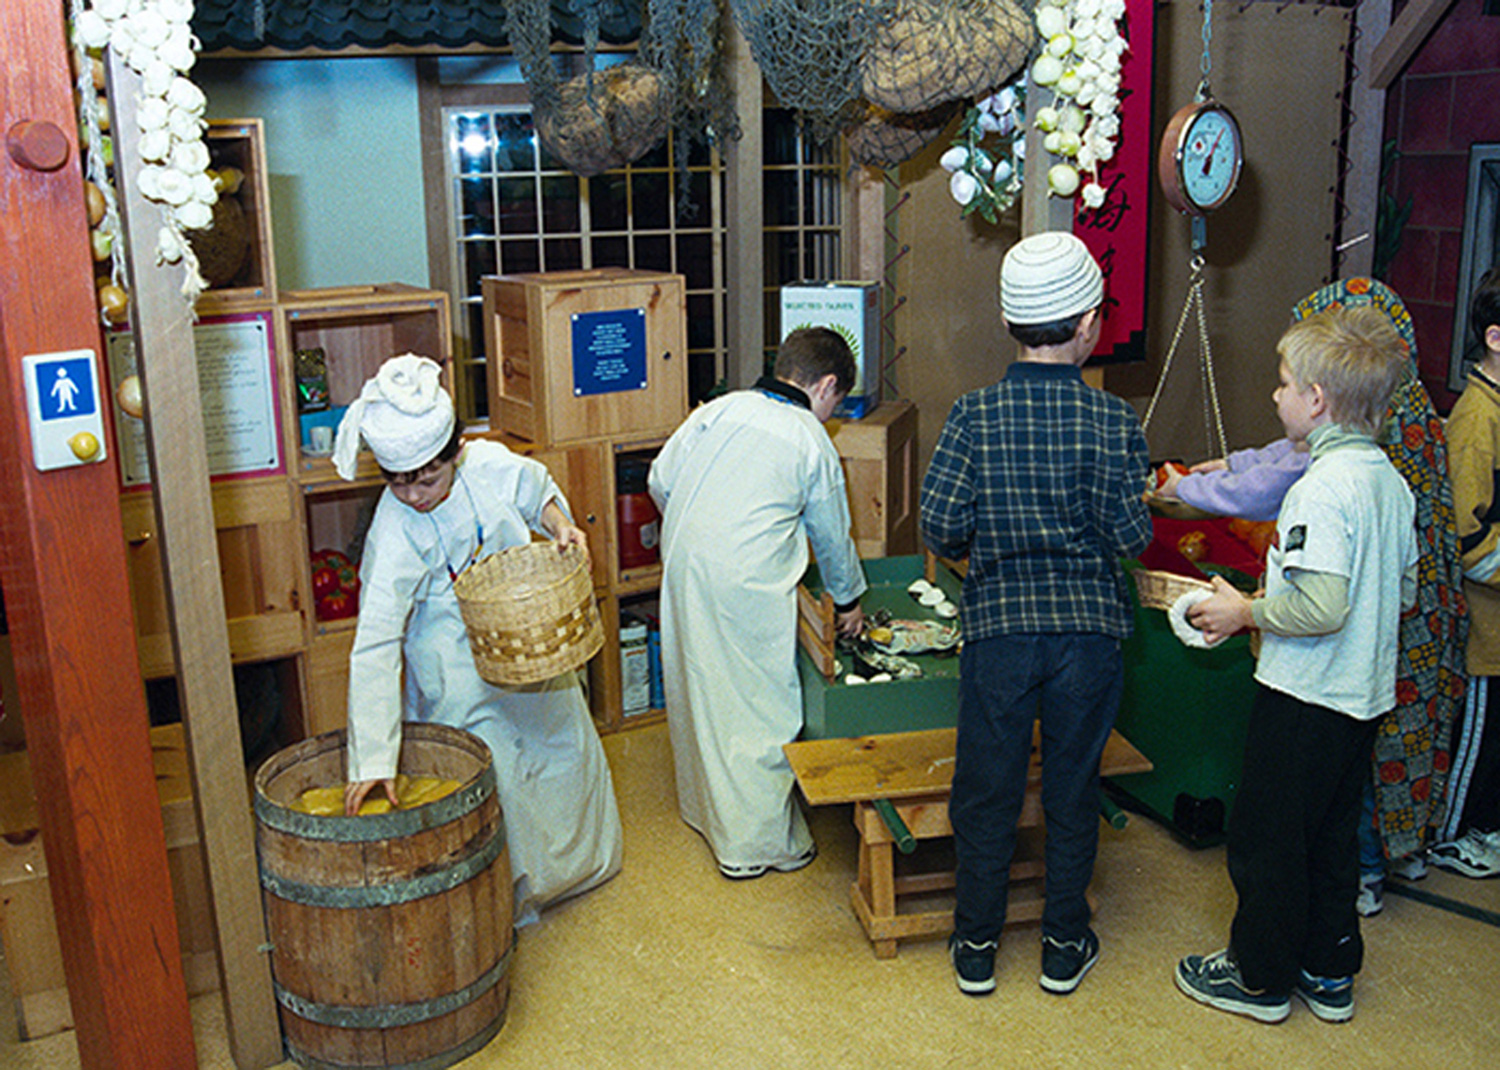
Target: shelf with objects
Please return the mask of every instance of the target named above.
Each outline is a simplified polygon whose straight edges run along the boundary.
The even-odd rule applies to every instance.
[[[349,657],[359,602],[358,566],[365,531],[385,482],[369,450],[359,452],[354,481],[344,481],[334,469],[331,454],[337,426],[349,405],[388,358],[410,352],[432,358],[442,366],[444,387],[449,388],[451,346],[448,294],[398,283],[285,291],[275,307],[278,344],[286,371],[281,397],[285,421],[293,430],[291,448],[300,495],[299,523],[304,539],[298,566],[309,594],[305,639],[307,651],[307,720],[310,735],[342,728],[346,722]]]
[[[639,689],[625,693],[636,667],[637,618],[650,612],[662,576],[656,546],[660,526],[643,484],[650,461],[688,412],[685,285],[682,275],[606,268],[592,270],[489,276],[482,280],[491,420],[496,438],[547,463],[590,541],[596,597],[605,634],[604,647],[589,665],[590,704],[597,727],[604,732],[660,721],[666,712],[658,702],[639,708]],[[629,645],[622,663],[622,626]]]

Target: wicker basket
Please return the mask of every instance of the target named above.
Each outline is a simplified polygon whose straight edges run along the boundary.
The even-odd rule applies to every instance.
[[[478,561],[457,578],[455,589],[479,675],[494,685],[515,685],[535,683],[581,667],[603,647],[603,630],[592,587],[587,552],[574,546],[561,554],[550,540],[506,549]]]
[[[1137,587],[1139,603],[1144,607],[1167,610],[1184,594],[1196,590],[1213,590],[1211,582],[1164,571],[1136,568],[1133,573]]]

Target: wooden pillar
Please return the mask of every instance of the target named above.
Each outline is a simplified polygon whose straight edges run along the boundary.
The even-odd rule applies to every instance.
[[[14,150],[0,156],[0,219],[0,479],[5,492],[0,517],[0,573],[81,1064],[84,1068],[194,1068],[196,1061],[150,748],[144,692],[139,676],[114,465],[109,462],[43,472],[33,465],[22,371],[23,355],[82,349],[94,351],[100,380],[104,380],[62,6],[54,0],[9,0],[0,6],[0,38],[6,42],[7,61],[0,72],[0,128],[9,135],[20,123],[51,124],[66,157],[55,169],[34,169]]]
[[[764,363],[765,337],[764,278],[764,236],[762,78],[745,38],[733,21],[726,17],[726,44],[741,129],[740,140],[726,142],[723,149],[726,168],[726,210],[727,232],[725,241],[727,382],[730,389],[749,387],[761,376]]]
[[[252,816],[232,670],[193,330],[193,309],[181,296],[182,265],[157,267],[148,253],[131,257],[128,267],[135,349],[147,415],[146,432],[179,695],[200,834],[211,895],[228,1041],[236,1065],[246,1069],[272,1066],[284,1059],[260,895]],[[162,221],[160,208],[140,194],[138,176],[142,169],[136,113],[142,78],[109,50],[107,61],[115,134],[117,183],[121,191],[121,218],[129,249],[152,250]]]

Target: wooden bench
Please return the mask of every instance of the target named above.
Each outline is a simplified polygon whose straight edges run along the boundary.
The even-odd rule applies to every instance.
[[[901,899],[949,891],[955,886],[952,869],[897,876],[894,865],[897,846],[909,852],[917,841],[953,835],[947,812],[955,755],[956,729],[947,729],[795,742],[783,747],[809,805],[854,803],[853,822],[859,836],[858,875],[850,891],[853,907],[879,959],[896,956],[900,938],[949,934],[952,929],[952,909],[900,911]],[[1007,924],[1039,920],[1042,914],[1044,863],[1040,857],[1019,857],[1013,862]],[[1101,775],[1109,776],[1151,771],[1151,763],[1116,731],[1111,733],[1101,761]],[[1021,829],[1041,827],[1040,767],[1035,736],[1027,787],[1018,824]]]

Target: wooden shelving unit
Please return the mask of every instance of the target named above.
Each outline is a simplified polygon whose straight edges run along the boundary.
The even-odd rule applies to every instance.
[[[495,438],[546,463],[590,539],[595,590],[605,634],[604,647],[589,665],[590,703],[597,726],[605,732],[657,722],[666,715],[661,708],[625,715],[620,644],[621,613],[653,597],[661,582],[660,565],[624,569],[619,558],[617,460],[626,455],[653,457],[688,412],[684,279],[680,275],[612,269],[485,277],[483,285],[492,420]],[[638,314],[640,344],[613,349],[616,340]],[[608,376],[625,371],[612,382],[599,383],[601,367]],[[597,320],[598,332],[590,336],[591,316]]]

